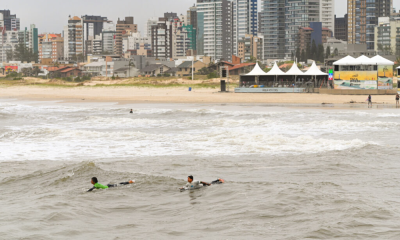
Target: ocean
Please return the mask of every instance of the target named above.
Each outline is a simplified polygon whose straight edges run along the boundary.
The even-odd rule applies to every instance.
[[[67,103],[52,101],[32,101],[12,99],[0,99],[0,182],[1,190],[0,239],[269,239],[400,239],[400,169],[398,135],[400,128],[400,109],[362,106],[353,108],[343,105],[282,105],[260,104],[121,104],[109,102],[83,103]],[[222,177],[226,183],[180,193],[179,188],[185,185],[188,175],[193,175],[194,179],[209,182]],[[112,184],[135,179],[136,184],[89,192],[91,177],[97,177],[102,184]]]

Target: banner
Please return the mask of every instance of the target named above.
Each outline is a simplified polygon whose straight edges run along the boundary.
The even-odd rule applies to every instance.
[[[393,89],[393,66],[387,65],[380,65],[382,66],[378,66],[378,89]]]
[[[11,72],[17,72],[18,70],[18,66],[5,66],[4,69],[5,67],[5,72],[8,72],[6,73]]]
[[[377,89],[377,72],[375,71],[336,71],[334,74],[334,81],[335,89]]]

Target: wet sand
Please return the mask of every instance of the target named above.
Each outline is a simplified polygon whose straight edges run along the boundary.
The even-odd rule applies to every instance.
[[[107,101],[133,103],[271,103],[294,104],[346,104],[350,103],[355,104],[366,104],[366,100],[367,96],[361,95],[336,95],[301,93],[270,93],[266,94],[260,93],[221,93],[216,89],[195,88],[191,91],[185,88],[149,88],[127,87],[76,87],[72,88],[52,87],[21,86],[17,87],[12,87],[0,88],[0,98],[7,98],[29,99],[36,100],[61,100],[69,102],[74,101]],[[379,95],[371,97],[374,103],[385,104],[395,104],[395,96],[391,95]]]

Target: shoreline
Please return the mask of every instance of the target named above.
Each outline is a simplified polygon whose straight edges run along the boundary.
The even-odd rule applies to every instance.
[[[301,104],[323,105],[338,104],[347,106],[367,105],[366,101],[367,95],[333,95],[313,93],[235,93],[231,92],[221,93],[217,89],[203,88],[193,88],[191,92],[186,88],[179,87],[157,88],[135,87],[79,87],[69,88],[34,86],[13,86],[0,88],[0,98],[3,99],[11,98],[28,100],[51,101],[76,102],[117,102],[121,104],[138,103],[191,103],[238,104],[242,103],[249,104],[292,104],[296,105]],[[384,105],[388,107],[395,106],[395,95],[372,95],[373,104]]]

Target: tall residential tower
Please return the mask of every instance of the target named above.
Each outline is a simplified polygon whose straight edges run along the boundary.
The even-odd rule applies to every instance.
[[[374,50],[374,28],[378,23],[378,17],[389,17],[391,13],[392,0],[347,0],[348,18],[348,44],[366,44],[368,50]]]

